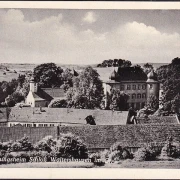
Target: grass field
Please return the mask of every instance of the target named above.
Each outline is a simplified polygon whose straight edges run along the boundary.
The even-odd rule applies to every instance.
[[[90,168],[94,167],[93,163],[81,162],[65,162],[67,163],[61,162],[34,162],[32,163],[26,163],[10,164],[6,164],[0,165],[0,168]]]
[[[38,162],[28,163],[10,164],[6,164],[0,165],[0,168],[139,168],[158,169],[179,169],[180,167],[180,159],[175,159],[172,161],[150,161],[138,162],[131,160],[126,160],[119,163],[120,164],[114,163],[107,163],[103,166],[94,166],[93,163],[81,162],[65,162],[67,163],[61,162]]]

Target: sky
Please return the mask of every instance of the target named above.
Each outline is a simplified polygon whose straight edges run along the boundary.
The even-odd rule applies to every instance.
[[[59,64],[93,64],[102,62],[103,60],[114,59],[122,59],[129,60],[133,63],[141,63],[145,62],[158,63],[170,63],[173,58],[180,57],[180,25],[179,20],[180,14],[180,10],[92,10],[88,9],[88,10],[38,9],[0,9],[0,63],[44,63],[53,62]]]

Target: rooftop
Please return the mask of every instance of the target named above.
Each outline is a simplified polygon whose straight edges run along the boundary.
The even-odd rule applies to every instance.
[[[42,100],[46,99],[46,100],[50,101],[55,98],[60,98],[65,96],[64,91],[62,88],[41,88],[37,90],[39,91],[37,92],[33,92],[33,95],[36,100]]]
[[[23,107],[22,109],[17,108],[13,107],[14,108],[11,108],[8,121],[13,122],[50,122],[73,123],[77,123],[86,124],[85,118],[89,115],[91,115],[95,117],[95,121],[97,125],[121,125],[126,124],[126,121],[128,112],[126,111],[121,112],[117,111],[105,110],[92,110],[86,109],[56,108],[42,108],[42,111],[40,111],[40,108]]]

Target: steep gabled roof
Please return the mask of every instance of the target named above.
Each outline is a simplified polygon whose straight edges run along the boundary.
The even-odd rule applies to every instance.
[[[38,89],[38,92],[33,92],[33,97],[37,100],[45,100],[50,101],[55,98],[63,98],[65,95],[64,90],[61,88],[40,88],[42,89]]]
[[[147,76],[143,70],[142,71],[141,67],[135,66],[133,67],[122,67],[124,68],[120,67],[118,68],[116,81],[145,81],[147,80]]]

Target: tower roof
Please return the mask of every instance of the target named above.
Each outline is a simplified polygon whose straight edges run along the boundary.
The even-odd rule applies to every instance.
[[[114,80],[116,79],[116,74],[118,73],[114,70],[111,74],[109,78],[109,79]]]
[[[150,70],[152,71],[148,73],[147,77],[147,79],[148,77],[147,82],[157,82],[157,74],[153,71],[155,70]]]

